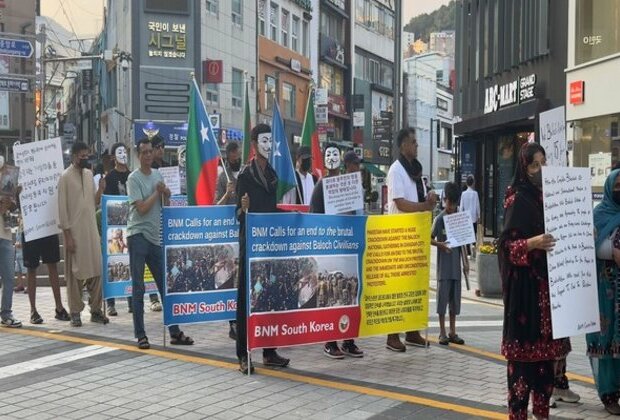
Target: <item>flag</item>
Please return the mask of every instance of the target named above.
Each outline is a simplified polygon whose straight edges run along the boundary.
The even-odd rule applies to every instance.
[[[210,205],[214,204],[220,154],[215,134],[195,80],[194,78],[191,89],[186,150],[186,176],[188,205]]]
[[[277,201],[280,201],[284,195],[286,193],[297,186],[296,178],[288,143],[286,137],[284,126],[277,101],[274,101],[273,117],[272,124],[272,148],[270,156],[270,164],[273,168],[278,176],[277,194]]]
[[[244,121],[244,135],[243,140],[241,162],[246,164],[254,155],[254,150],[251,144],[251,126],[250,111],[249,100],[248,87],[248,83],[246,80],[245,91]]]
[[[323,176],[324,172],[324,164],[319,142],[318,132],[315,118],[314,99],[314,91],[312,91],[309,96],[307,104],[306,112],[302,130],[302,135],[301,146],[306,146],[310,148],[312,157],[312,172],[319,178]]]

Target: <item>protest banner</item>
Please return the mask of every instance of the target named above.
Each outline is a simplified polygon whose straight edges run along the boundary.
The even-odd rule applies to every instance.
[[[115,196],[103,195],[101,204],[102,214],[101,220],[102,226],[102,261],[103,295],[106,298],[127,297],[132,295],[132,282],[129,261],[129,255],[127,243],[127,222],[129,214],[129,204],[127,196]],[[145,292],[150,293],[157,293],[157,288],[149,269],[145,267],[144,279],[145,283]]]
[[[324,198],[325,214],[342,214],[362,209],[364,208],[364,194],[360,172],[346,174],[330,177],[326,177],[322,178],[322,183]]]
[[[164,306],[164,325],[171,325],[236,319],[237,291],[235,285],[238,277],[239,251],[239,224],[236,217],[235,206],[192,206],[190,207],[165,207],[162,212],[165,291]]]
[[[568,161],[567,152],[566,126],[565,113],[565,106],[560,106],[539,114],[540,145],[546,150],[547,165],[551,167],[558,166],[567,166]]]
[[[457,213],[449,214],[445,213],[443,217],[447,241],[449,244],[450,248],[454,248],[474,243],[476,242],[475,234],[471,217],[468,212],[455,212]]]
[[[248,349],[299,345],[414,330],[426,328],[428,321],[428,296],[430,261],[430,213],[413,213],[385,216],[357,216],[302,214],[248,214],[246,242],[248,324]]]
[[[162,167],[158,169],[164,179],[164,183],[170,190],[172,195],[181,195],[181,180],[180,175],[179,166],[173,166],[171,167]]]
[[[19,167],[19,183],[22,188],[20,196],[20,206],[23,220],[25,241],[31,241],[60,233],[58,226],[59,221],[58,212],[58,181],[64,170],[61,141],[58,137],[51,139],[14,145],[13,150],[15,165]]]
[[[556,244],[553,250],[547,253],[547,259],[553,338],[556,339],[600,331],[598,301],[597,276],[595,259],[594,230],[591,195],[590,168],[542,167],[545,231],[556,239]]]

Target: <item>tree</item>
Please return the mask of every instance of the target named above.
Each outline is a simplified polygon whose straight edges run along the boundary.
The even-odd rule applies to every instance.
[[[422,39],[423,41],[428,43],[430,39],[430,33],[445,30],[455,30],[455,16],[456,2],[453,0],[447,5],[443,5],[438,9],[429,14],[424,14],[414,17],[404,27],[405,31],[414,33],[417,39]]]

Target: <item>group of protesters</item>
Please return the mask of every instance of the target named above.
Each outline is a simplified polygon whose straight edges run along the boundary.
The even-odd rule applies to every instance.
[[[115,169],[95,183],[88,166],[89,146],[77,142],[72,148],[72,161],[61,177],[58,188],[59,224],[63,236],[68,312],[62,304],[58,279],[59,240],[57,235],[28,242],[21,236],[24,264],[27,269],[32,324],[44,322],[35,306],[36,270],[41,261],[47,264],[56,305],[55,317],[76,327],[82,326],[80,315],[84,308],[82,293],[85,287],[89,296],[91,322],[106,324],[109,320],[102,308],[101,263],[101,241],[95,216],[102,193],[128,194],[128,214],[114,214],[115,218],[127,217],[126,245],[129,255],[132,290],[130,305],[138,348],[147,350],[150,346],[144,327],[144,270],[149,267],[161,296],[166,282],[174,290],[177,281],[190,269],[209,268],[215,261],[205,261],[188,268],[188,255],[178,255],[169,273],[162,272],[163,253],[159,235],[162,206],[169,203],[170,192],[156,168],[153,155],[163,148],[146,138],[137,142],[139,168],[130,173],[127,168],[127,151],[124,145],[115,145]],[[546,254],[555,244],[555,238],[544,233],[541,169],[545,164],[545,150],[535,143],[527,143],[521,149],[515,178],[505,198],[505,226],[499,241],[499,258],[503,283],[505,316],[501,351],[508,361],[508,405],[511,418],[526,418],[530,393],[533,397],[533,410],[535,418],[548,418],[551,399],[575,403],[580,397],[570,390],[566,374],[566,358],[571,349],[569,339],[553,339],[550,324],[550,310]],[[620,170],[613,170],[607,179],[603,202],[595,211],[600,312],[609,328],[588,336],[588,350],[599,394],[607,410],[613,414],[620,414],[620,350],[617,276],[620,259]],[[340,298],[341,305],[354,304],[359,290],[357,279],[345,279],[343,273],[319,273],[310,261],[298,259],[278,268],[268,261],[253,265],[250,297],[253,310],[263,311],[329,306]],[[277,205],[277,174],[268,162],[271,149],[271,127],[259,123],[252,131],[251,139],[256,155],[241,168],[238,143],[228,143],[223,171],[217,181],[216,204],[234,204],[240,224],[239,261],[246,260],[246,213],[275,213],[281,211]],[[437,313],[440,319],[439,344],[464,344],[456,331],[456,316],[460,313],[461,271],[467,275],[468,265],[461,248],[451,249],[446,241],[443,216],[458,211],[461,188],[450,182],[444,187],[443,211],[434,221],[431,242],[438,251]],[[422,177],[422,167],[417,158],[417,141],[414,129],[404,128],[395,137],[401,155],[390,167],[387,177],[388,192],[386,213],[392,214],[434,211],[438,199],[434,191],[428,191]],[[236,270],[234,287],[238,288],[236,321],[231,322],[229,335],[235,339],[240,372],[247,373],[254,369],[247,352],[247,298],[246,265],[241,262]],[[300,147],[297,152],[296,171],[298,186],[293,202],[309,205],[312,213],[325,213],[322,181],[311,172],[309,147]],[[4,225],[0,225],[0,237],[3,290],[1,321],[6,328],[22,326],[11,312],[12,273],[7,273],[8,255],[14,256],[12,238]],[[385,347],[393,352],[405,352],[408,346],[428,347],[429,343],[416,331],[406,331],[403,344],[399,333],[387,335]],[[346,340],[340,345],[336,342],[325,343],[324,352],[329,358],[363,357],[364,353],[353,340]],[[329,143],[324,150],[325,177],[340,174],[342,150]],[[285,368],[291,362],[272,348],[263,349],[263,364]],[[194,341],[173,324],[170,329],[171,345],[192,345]],[[345,172],[360,171],[361,160],[352,150],[343,156]],[[0,201],[0,212],[14,211],[20,203],[4,196]],[[162,305],[154,294],[151,308],[155,310]],[[449,333],[445,324],[446,311],[449,315]],[[350,214],[363,214],[362,208]]]

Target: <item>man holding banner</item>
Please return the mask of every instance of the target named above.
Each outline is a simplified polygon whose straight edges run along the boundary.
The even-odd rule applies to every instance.
[[[360,358],[365,354],[358,347],[353,339],[343,340],[342,348],[339,347],[336,341],[327,342],[324,347],[324,354],[328,357],[334,359],[342,359],[347,355],[351,357]],[[337,146],[333,144],[326,144],[324,154],[324,164],[328,171],[327,177],[337,176],[340,171],[340,152]],[[325,207],[323,187],[323,178],[316,185],[313,191],[310,203],[310,212],[325,214]],[[353,150],[345,154],[345,168],[348,173],[358,172],[360,169],[360,160]],[[322,287],[319,287],[319,295],[325,295]]]
[[[411,128],[402,128],[397,135],[397,142],[400,152],[399,159],[391,165],[387,175],[388,195],[388,214],[394,214],[432,211],[436,205],[437,197],[433,192],[427,193],[426,189],[422,180],[422,167],[417,159],[418,147],[415,130]],[[419,331],[407,331],[404,344],[421,347],[428,347],[428,342],[420,335]],[[386,348],[396,352],[405,352],[406,348],[400,340],[399,334],[389,334],[386,343]]]
[[[144,329],[144,272],[146,264],[151,272],[160,293],[163,297],[163,256],[160,238],[162,204],[168,204],[170,196],[170,191],[163,182],[163,177],[158,171],[151,169],[153,157],[153,149],[150,141],[146,138],[140,140],[137,145],[140,167],[130,174],[127,184],[130,208],[127,229],[130,267],[131,271],[134,333],[140,349],[149,349],[150,345]],[[195,342],[183,333],[177,325],[171,325],[169,329],[171,336],[171,345],[191,345]]]
[[[245,262],[246,258],[246,213],[271,213],[278,212],[277,205],[277,194],[278,178],[276,173],[268,161],[272,147],[271,128],[265,124],[259,124],[252,129],[251,140],[257,153],[241,171],[237,180],[237,216],[240,222],[239,243],[239,274],[237,304],[237,332],[236,351],[240,366],[239,370],[245,374],[253,371],[253,367],[248,359],[247,332],[247,283]],[[286,367],[291,360],[278,355],[275,349],[263,349],[263,364],[271,366]]]

